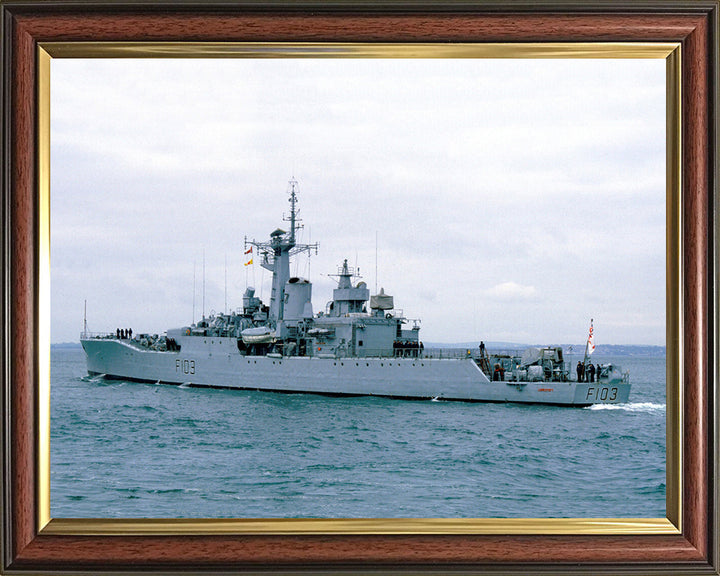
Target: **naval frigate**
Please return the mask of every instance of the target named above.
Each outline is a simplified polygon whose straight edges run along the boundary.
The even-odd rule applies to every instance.
[[[572,366],[565,361],[562,347],[539,347],[511,353],[490,353],[482,344],[477,350],[426,348],[419,337],[419,321],[407,318],[383,289],[373,296],[345,260],[336,272],[337,286],[324,311],[313,312],[311,281],[290,275],[290,258],[304,252],[317,252],[318,245],[298,243],[297,181],[291,179],[289,188],[289,232],[277,228],[266,242],[245,239],[246,254],[259,258],[262,266],[273,273],[270,300],[266,305],[250,286],[244,292],[242,308],[232,313],[213,314],[187,326],[168,330],[162,334],[132,334],[131,330],[117,330],[113,333],[81,333],[81,343],[86,355],[88,374],[113,379],[182,385],[330,395],[377,396],[407,399],[435,399],[469,401],[531,403],[577,406],[627,402],[630,394],[629,375],[613,364],[595,365],[589,362],[588,347],[576,377]]]

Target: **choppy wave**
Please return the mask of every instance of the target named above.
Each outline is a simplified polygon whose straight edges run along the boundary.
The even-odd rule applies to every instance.
[[[588,410],[622,410],[632,412],[652,412],[665,411],[666,407],[666,404],[662,404],[649,402],[638,402],[636,403],[614,404],[595,404],[586,408]]]

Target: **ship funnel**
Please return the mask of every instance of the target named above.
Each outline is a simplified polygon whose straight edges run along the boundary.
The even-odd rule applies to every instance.
[[[285,299],[283,319],[288,322],[295,322],[307,318],[308,309],[310,312],[310,317],[312,317],[311,299],[312,295],[312,285],[308,280],[300,278],[292,277],[286,284],[284,290]],[[306,308],[309,303],[311,308]]]

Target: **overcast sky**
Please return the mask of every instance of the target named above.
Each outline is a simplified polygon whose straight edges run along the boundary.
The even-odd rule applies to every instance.
[[[311,277],[315,312],[325,308],[336,282],[330,277],[345,258],[360,271],[371,292],[382,286],[408,318],[422,319],[421,339],[427,342],[500,341],[543,344],[583,342],[593,317],[597,344],[665,344],[665,64],[663,60],[373,60],[351,59],[94,60],[52,59],[51,201],[52,342],[77,341],[83,325],[83,301],[87,300],[88,329],[113,332],[118,326],[153,334],[188,323],[202,314],[202,267],[205,253],[205,312],[224,310],[226,267],[228,309],[238,308],[247,282],[268,302],[270,273],[244,266],[243,237],[265,240],[273,229],[286,226],[288,179],[298,179],[303,241],[320,242],[318,256],[298,259],[290,273]]]

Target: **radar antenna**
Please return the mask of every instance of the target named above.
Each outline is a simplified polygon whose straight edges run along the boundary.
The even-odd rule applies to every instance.
[[[338,287],[343,288],[351,287],[350,279],[353,278],[360,279],[361,277],[359,267],[349,267],[348,264],[347,259],[344,259],[342,266],[339,266],[337,270],[337,274],[327,274],[328,277],[334,277],[338,279]]]

